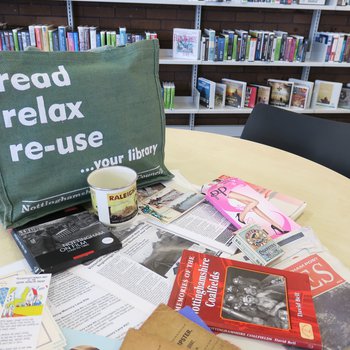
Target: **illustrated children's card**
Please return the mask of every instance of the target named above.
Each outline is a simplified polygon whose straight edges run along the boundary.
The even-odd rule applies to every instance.
[[[1,350],[7,350],[15,349],[18,350],[33,350],[37,348],[39,332],[41,325],[43,311],[46,301],[51,275],[49,274],[43,274],[39,275],[18,275],[9,280],[3,279],[0,284],[0,327],[1,331],[0,338]]]

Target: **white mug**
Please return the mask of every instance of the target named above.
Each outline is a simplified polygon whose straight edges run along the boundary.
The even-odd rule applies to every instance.
[[[137,174],[135,171],[130,168],[123,166],[112,166],[95,170],[88,176],[87,181],[90,187],[91,198],[94,211],[98,215],[99,221],[108,226],[118,226],[126,223],[130,220],[135,217],[138,211],[136,186]]]

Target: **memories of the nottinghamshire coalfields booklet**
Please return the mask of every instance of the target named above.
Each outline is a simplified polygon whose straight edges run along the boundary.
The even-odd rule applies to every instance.
[[[245,263],[192,251],[184,250],[168,305],[174,309],[179,310],[186,306],[190,306],[213,331],[227,333],[262,340],[311,349],[322,349],[321,339],[313,302],[309,279],[305,274]]]

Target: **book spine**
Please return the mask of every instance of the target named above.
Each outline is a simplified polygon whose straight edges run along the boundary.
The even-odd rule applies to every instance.
[[[4,33],[4,36],[5,46],[7,50],[8,51],[12,51],[9,37],[9,33],[8,31],[4,31],[3,35]]]
[[[78,26],[77,28],[78,32],[79,44],[79,51],[83,51],[85,50],[84,41],[84,27],[82,26]]]
[[[95,49],[97,46],[97,28],[95,27],[90,27],[90,49]]]
[[[42,47],[43,51],[50,51],[49,44],[49,38],[48,27],[47,25],[43,25],[42,28]]]
[[[58,28],[59,46],[59,51],[67,51],[67,42],[66,27],[63,26]]]
[[[41,50],[43,49],[42,42],[42,30],[41,26],[35,26],[34,30],[35,30],[36,47],[40,49]]]
[[[33,25],[29,25],[28,28],[30,39],[30,46],[34,46],[34,47],[36,46],[35,31],[35,26]]]
[[[35,274],[39,274],[43,272],[39,265],[38,264],[35,258],[26,247],[25,243],[22,239],[16,232],[15,230],[11,230],[13,231],[11,233],[17,245],[21,251],[32,270]]]
[[[73,35],[74,51],[77,52],[79,52],[79,40],[78,33],[79,32],[75,31],[74,30]]]
[[[345,35],[343,43],[342,48],[339,59],[339,62],[344,62],[344,58],[345,52],[347,42],[347,38]]]
[[[275,343],[282,344],[288,344],[293,341],[293,345],[303,348],[317,350],[322,350],[322,346],[318,344],[313,344],[310,342],[298,340],[299,339],[292,340],[286,337],[287,338],[281,337],[278,338],[274,337],[266,337],[263,335],[259,335],[255,333],[248,331],[246,331],[244,335],[242,331],[229,330],[221,327],[211,325],[209,322],[207,322],[208,326],[215,332],[230,334],[248,337],[248,338],[262,340],[271,341]]]
[[[67,31],[67,35],[68,51],[73,52],[74,50],[74,39],[73,32],[69,31],[68,33]]]
[[[53,51],[59,51],[59,45],[58,30],[54,30],[52,33]]]
[[[0,38],[2,46],[2,51],[7,51],[6,41],[5,40],[4,31],[0,31]]]
[[[106,31],[102,30],[104,31],[100,31],[100,38],[101,46],[105,46],[106,44]]]
[[[340,59],[343,47],[344,39],[345,39],[344,35],[340,35],[338,41],[337,47],[335,52],[334,59],[335,62],[341,62],[341,60]]]
[[[241,37],[241,41],[240,52],[239,60],[240,60],[244,61],[246,58],[246,48],[248,44],[248,35],[247,33],[243,33]]]
[[[256,47],[257,43],[257,38],[251,37],[250,42],[249,48],[248,61],[250,62],[254,62],[255,60]]]
[[[288,61],[291,62],[295,61],[294,60],[294,58],[296,47],[296,40],[295,38],[291,38],[290,41],[290,45]]]
[[[233,48],[232,55],[232,60],[237,61],[238,59],[237,51],[238,47],[238,35],[236,34],[234,34]]]
[[[12,31],[14,43],[14,50],[16,51],[20,51],[18,39],[18,33],[17,29],[13,29]]]
[[[348,35],[346,42],[346,44],[344,56],[343,61],[345,62],[349,62],[350,58],[350,35]]]
[[[9,41],[9,45],[11,49],[11,51],[12,51],[16,50],[14,48],[14,44],[13,35],[12,31],[9,31],[8,34]]]
[[[328,60],[333,62],[335,57],[337,47],[339,38],[338,36],[333,36],[333,40],[331,49],[329,58],[330,59]]]

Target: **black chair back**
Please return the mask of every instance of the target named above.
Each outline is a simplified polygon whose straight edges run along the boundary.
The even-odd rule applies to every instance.
[[[272,106],[263,104],[257,104],[252,111],[242,132],[241,138],[252,141],[271,146],[290,152],[316,162],[350,178],[350,123],[339,122],[297,113]]]

